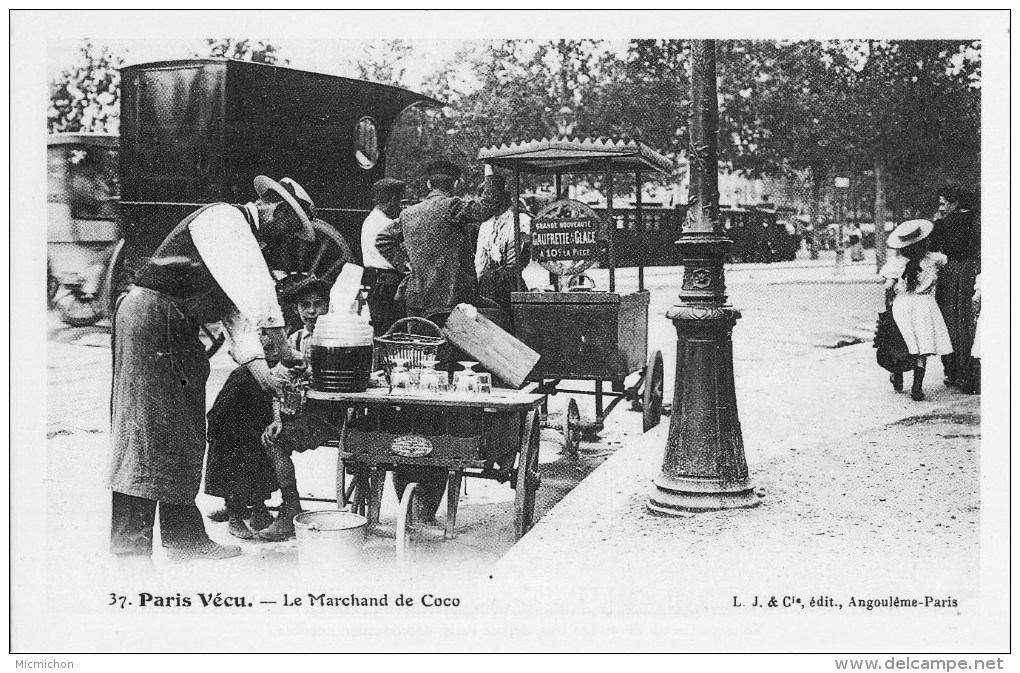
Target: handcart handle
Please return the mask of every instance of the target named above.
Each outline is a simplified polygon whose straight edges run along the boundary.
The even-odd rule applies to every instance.
[[[439,338],[443,338],[443,333],[437,324],[427,319],[418,317],[408,317],[395,321],[383,337],[399,332],[413,333],[406,329],[398,331],[398,327],[402,327],[413,324],[417,324],[423,327],[430,328],[434,332],[433,336]],[[421,334],[421,336],[430,336],[427,334]]]

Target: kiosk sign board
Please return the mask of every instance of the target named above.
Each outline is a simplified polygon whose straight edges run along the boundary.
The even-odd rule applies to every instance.
[[[547,217],[537,217],[532,223],[532,255],[535,260],[541,262],[572,261],[588,261],[597,258],[599,248],[597,243],[598,221],[593,217]]]

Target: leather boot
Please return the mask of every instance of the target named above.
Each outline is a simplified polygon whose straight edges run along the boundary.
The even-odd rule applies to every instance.
[[[273,523],[274,519],[267,509],[264,503],[256,503],[251,506],[251,516],[249,524],[251,529],[255,531],[259,531],[269,527]]]
[[[276,542],[291,539],[295,536],[293,518],[302,512],[299,496],[296,487],[282,488],[282,495],[283,501],[278,515],[271,525],[255,534],[260,541]]]
[[[913,378],[911,394],[911,398],[915,401],[921,401],[925,399],[922,387],[926,368],[918,367],[913,368]]]
[[[211,540],[206,533],[201,513],[194,504],[185,505],[159,502],[159,516],[162,541],[167,553],[168,559],[175,562],[197,560],[217,560],[231,558],[241,554],[241,547],[219,545]]]
[[[247,508],[244,503],[234,498],[227,498],[226,505],[228,512],[228,531],[231,535],[240,539],[247,540],[253,539],[254,535],[245,522],[244,519],[247,512]]]
[[[955,354],[941,356],[941,360],[943,365],[944,375],[944,384],[948,387],[954,387],[959,385],[959,373],[957,370],[957,362]]]
[[[893,387],[896,392],[903,392],[903,383],[904,381],[902,372],[895,372],[890,375],[890,382],[892,383]]]

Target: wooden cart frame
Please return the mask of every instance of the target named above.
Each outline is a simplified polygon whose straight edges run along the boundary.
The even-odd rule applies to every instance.
[[[309,413],[315,413],[325,405],[325,414],[342,419],[338,445],[336,481],[336,505],[366,516],[371,531],[384,534],[378,527],[386,473],[400,466],[437,467],[448,470],[447,509],[444,537],[450,539],[456,536],[456,520],[463,478],[470,477],[509,483],[515,490],[514,513],[515,538],[520,539],[533,525],[536,494],[540,484],[538,412],[545,395],[500,390],[490,395],[425,395],[392,393],[382,389],[372,389],[363,393],[333,393],[309,391]],[[411,483],[401,495],[396,535],[398,555],[402,557],[413,538],[417,519],[417,484]],[[431,425],[434,431],[425,437],[411,424],[396,432],[386,421],[387,413],[395,410]],[[414,441],[426,440],[432,448],[427,455],[402,455],[393,449],[410,437]],[[451,434],[451,424],[462,420],[470,425],[476,421],[477,432]]]
[[[553,176],[556,199],[564,198],[562,176],[568,174],[603,174],[609,223],[606,256],[609,274],[609,292],[587,294],[512,292],[516,335],[543,356],[529,378],[539,382],[538,392],[548,394],[564,392],[595,395],[596,424],[600,427],[612,409],[624,399],[643,412],[643,430],[647,431],[659,423],[662,408],[664,372],[661,351],[647,352],[647,332],[649,297],[644,285],[644,265],[638,264],[638,293],[616,294],[616,222],[613,211],[614,178],[620,174],[633,174],[636,194],[636,226],[638,237],[642,231],[642,174],[653,171],[670,172],[673,163],[641,142],[559,138],[481,149],[478,157],[481,161],[512,171],[513,208],[517,249],[521,249],[519,205],[522,173]],[[564,418],[565,443],[569,452],[577,453],[580,433],[580,415],[575,400],[570,398]],[[593,380],[594,391],[559,388],[563,380]],[[623,381],[632,373],[639,373],[638,380],[628,389]],[[594,330],[579,329],[581,314],[587,317]],[[574,330],[558,323],[574,318]]]

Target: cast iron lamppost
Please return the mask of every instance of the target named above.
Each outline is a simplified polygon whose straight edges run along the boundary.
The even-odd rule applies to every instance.
[[[572,134],[574,123],[576,119],[576,115],[568,105],[564,103],[554,116],[554,120],[556,127],[556,132],[559,137],[568,137]]]
[[[715,40],[692,41],[692,109],[690,139],[690,186],[689,209],[678,243],[684,264],[684,276],[678,304],[666,313],[676,327],[678,337],[673,410],[662,468],[648,501],[650,511],[676,516],[680,513],[755,506],[760,502],[749,479],[735,397],[731,333],[740,313],[726,302],[723,262],[732,242],[724,235],[719,216],[717,146],[718,122]]]

